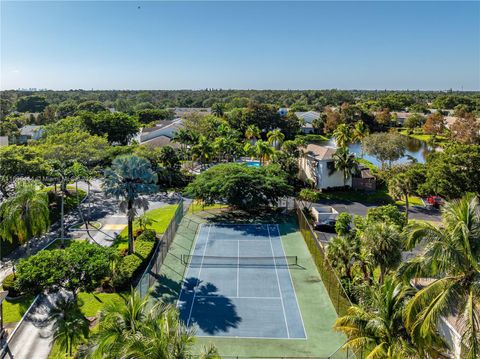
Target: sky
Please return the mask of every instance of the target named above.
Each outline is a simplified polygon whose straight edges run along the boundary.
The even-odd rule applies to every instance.
[[[239,2],[227,1],[205,2],[104,1],[90,2],[85,1],[27,2],[1,0],[0,55],[0,86],[1,90],[23,88],[73,89],[191,89],[219,88],[228,89],[391,89],[480,90],[480,2],[438,1],[420,2],[366,1],[318,2]]]

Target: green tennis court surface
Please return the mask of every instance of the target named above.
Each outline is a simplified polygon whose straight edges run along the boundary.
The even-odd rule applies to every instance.
[[[178,301],[181,318],[189,326],[196,327],[198,336],[213,336],[243,338],[285,339],[306,339],[306,334],[290,272],[298,268],[297,258],[293,256],[286,256],[283,247],[278,226],[274,224],[204,224],[200,229],[191,255],[182,255],[182,261],[187,262],[188,266]]]

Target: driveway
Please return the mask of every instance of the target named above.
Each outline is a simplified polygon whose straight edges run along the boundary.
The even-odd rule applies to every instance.
[[[369,209],[378,207],[377,204],[357,202],[345,200],[321,200],[320,205],[328,205],[334,208],[337,212],[341,213],[345,212],[354,215],[365,216]],[[439,210],[427,210],[426,208],[417,206],[409,206],[409,219],[412,219],[428,221],[439,222],[441,219]],[[327,243],[337,234],[321,231],[315,231],[320,241]],[[404,211],[405,209],[403,206],[399,206],[400,210]]]

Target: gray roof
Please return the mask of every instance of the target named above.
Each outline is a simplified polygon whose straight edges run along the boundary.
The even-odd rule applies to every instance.
[[[33,125],[26,125],[20,129],[20,134],[26,136],[34,136],[36,132],[40,130],[42,127],[43,126]]]
[[[303,119],[304,121],[308,123],[312,123],[313,121],[314,120],[319,118],[320,117],[320,113],[315,111],[309,111],[305,112],[295,112],[295,114],[299,119]]]

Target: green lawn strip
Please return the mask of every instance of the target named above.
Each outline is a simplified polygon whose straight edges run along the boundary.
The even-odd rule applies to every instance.
[[[259,339],[227,338],[216,337],[198,339],[197,350],[199,351],[201,345],[212,343],[216,345],[221,355],[227,357],[231,356],[252,357],[328,357],[333,353],[345,342],[346,338],[341,334],[333,331],[332,327],[336,318],[336,313],[306,245],[299,231],[295,222],[281,224],[282,241],[286,255],[294,255],[298,256],[299,265],[303,267],[290,270],[307,334],[307,340]],[[334,356],[338,358],[347,357],[345,352],[339,352]]]
[[[3,316],[4,314],[3,320],[5,324],[19,322],[25,313],[32,303],[35,297],[30,295],[28,296],[23,296],[18,298],[12,299],[6,299],[3,303]]]
[[[202,211],[206,211],[216,209],[221,209],[228,208],[228,205],[219,203],[211,204],[213,205],[207,205],[205,206],[200,203],[197,203],[195,202],[191,204],[190,207],[189,211],[192,213],[194,213]]]
[[[129,293],[92,293],[80,292],[78,295],[78,300],[82,313],[87,317],[92,317],[96,316],[103,307],[108,304],[113,303],[119,303],[123,302],[123,297]]]
[[[152,286],[151,297],[153,302],[160,300],[166,303],[176,303],[180,292],[181,286],[186,268],[186,265],[181,260],[181,256],[185,254],[190,254],[198,230],[200,225],[203,221],[196,216],[189,214],[184,217],[177,231],[166,257],[160,270],[160,274],[156,283]]]
[[[433,135],[423,134],[417,134],[413,133],[409,135],[408,130],[403,130],[399,131],[400,134],[413,138],[426,142],[427,142],[431,141],[434,136]],[[447,137],[439,135],[437,136],[436,137],[436,141],[439,145],[444,144],[448,141]]]
[[[424,204],[421,198],[416,196],[410,196],[408,197],[409,201],[409,205],[420,206],[424,206]],[[394,202],[397,205],[404,206],[405,204],[405,200],[398,200]]]
[[[164,233],[173,217],[178,206],[177,203],[173,205],[169,205],[146,212],[147,216],[156,221],[148,228],[155,230],[159,234]],[[128,229],[126,226],[121,232],[118,237],[114,244],[114,246],[120,249],[127,248],[128,244]],[[134,221],[134,230],[138,228],[138,224],[137,221]]]

